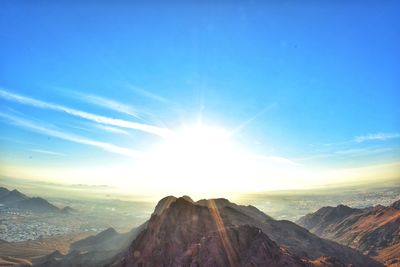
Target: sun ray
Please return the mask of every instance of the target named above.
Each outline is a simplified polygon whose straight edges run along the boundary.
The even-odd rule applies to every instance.
[[[230,267],[238,267],[240,266],[236,252],[233,247],[226,231],[226,228],[220,214],[217,206],[214,200],[213,199],[209,199],[208,201],[207,199],[207,205],[215,223],[216,223],[218,233],[229,262]]]

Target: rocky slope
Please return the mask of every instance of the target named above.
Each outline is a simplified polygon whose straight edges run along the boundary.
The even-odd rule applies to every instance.
[[[35,259],[33,262],[33,266],[50,267],[60,267],[83,266],[101,266],[109,262],[115,255],[125,251],[140,232],[145,228],[146,224],[144,224],[126,233],[117,233],[114,228],[109,228],[95,235],[90,236],[75,242],[70,245],[70,251],[66,254],[57,253],[54,255],[49,255]]]
[[[345,245],[356,249],[379,260],[389,266],[400,266],[400,212],[399,207],[400,201],[397,201],[391,205],[386,207],[380,205],[375,207],[361,210],[359,209],[353,209],[342,205],[335,207],[328,207],[322,208],[316,212],[305,216],[299,219],[298,224],[306,228],[324,238],[330,239]]]
[[[218,212],[218,208],[212,209],[195,203],[183,198],[178,198],[162,211],[160,215],[154,214],[150,220],[148,226],[133,242],[126,252],[116,257],[110,266],[263,266],[308,266],[301,259],[280,248],[259,229],[251,226],[235,226],[224,221]]]
[[[301,227],[289,221],[277,221],[266,215],[254,207],[237,205],[225,199],[202,200],[195,202],[186,196],[179,198],[170,196],[161,200],[157,205],[150,219],[140,227],[129,234],[119,234],[111,228],[97,235],[75,243],[71,247],[70,254],[46,258],[38,262],[37,266],[215,266],[358,266],[362,267],[383,266],[379,263],[352,249],[328,240],[320,238]]]
[[[146,228],[132,243],[128,250],[114,258],[109,266],[315,266],[331,266],[332,262],[340,263],[344,266],[380,266],[380,264],[361,254],[351,249],[331,241],[322,239],[310,233],[305,229],[287,221],[277,221],[266,215],[254,207],[237,205],[225,199],[201,200],[196,203],[187,197],[180,198],[166,197],[159,202]],[[257,247],[266,248],[258,252]],[[318,264],[311,262],[319,259]],[[323,259],[324,255],[329,260]]]

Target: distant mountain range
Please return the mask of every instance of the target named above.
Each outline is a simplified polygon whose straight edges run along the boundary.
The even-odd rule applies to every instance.
[[[26,211],[41,213],[62,213],[67,214],[76,211],[68,206],[61,209],[55,206],[44,199],[39,197],[29,197],[15,189],[11,191],[4,187],[0,187],[0,204],[10,208],[14,208]]]
[[[110,229],[72,244],[70,252],[66,255],[56,253],[34,260],[34,266],[147,266],[289,266],[358,266],[362,267],[383,266],[382,264],[352,248],[318,237],[307,230],[289,221],[281,220],[275,220],[252,206],[237,205],[225,199],[218,199],[202,200],[195,202],[187,196],[178,198],[170,196],[159,201],[150,219],[142,225],[125,234],[119,234],[114,229]]]
[[[342,205],[335,207],[324,207],[313,213],[300,218],[297,223],[302,226],[321,237],[333,240],[339,243],[356,249],[384,263],[388,266],[400,266],[400,199],[387,207],[379,205],[378,206],[364,209],[357,209]]]

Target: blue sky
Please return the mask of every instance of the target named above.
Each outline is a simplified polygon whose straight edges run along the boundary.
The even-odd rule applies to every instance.
[[[400,78],[398,74],[400,58],[398,46],[400,39],[399,2],[387,1],[383,4],[376,1],[306,1],[300,4],[293,1],[242,1],[225,1],[219,4],[175,1],[171,4],[117,1],[112,3],[89,1],[84,3],[40,1],[35,4],[24,1],[2,1],[0,11],[1,58],[0,63],[0,135],[1,163],[4,169],[11,164],[28,169],[33,166],[72,167],[130,161],[131,152],[141,152],[163,140],[162,133],[198,123],[222,127],[234,132],[234,141],[256,154],[285,159],[309,167],[347,168],[398,162],[400,157]],[[156,134],[139,128],[143,127],[155,127]],[[399,173],[398,164],[392,171]]]

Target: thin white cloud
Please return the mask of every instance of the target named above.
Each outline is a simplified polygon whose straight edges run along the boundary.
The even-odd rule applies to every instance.
[[[108,126],[100,124],[95,124],[95,127],[99,129],[113,133],[121,134],[126,135],[130,135],[130,133],[129,132],[119,128]]]
[[[400,138],[400,133],[374,133],[376,134],[371,134],[360,136],[355,137],[355,142],[360,143],[368,141],[384,141],[386,140]]]
[[[52,151],[39,149],[30,149],[29,151],[35,152],[38,153],[50,155],[61,156],[67,156],[66,154]]]
[[[389,148],[377,147],[375,148],[368,148],[350,149],[346,149],[334,151],[328,153],[324,153],[316,154],[306,157],[296,159],[299,161],[305,161],[310,160],[327,158],[340,157],[346,158],[351,157],[362,157],[379,154],[386,153],[394,150],[396,148]]]
[[[110,99],[95,95],[75,92],[71,93],[73,94],[80,98],[80,99],[92,104],[111,110],[115,111],[132,116],[136,118],[140,118],[140,117],[137,111],[132,107],[126,104]]]
[[[130,85],[129,87],[132,91],[138,95],[142,96],[155,101],[163,103],[170,103],[172,102],[168,99],[164,97],[154,93],[147,90]]]
[[[32,131],[50,136],[68,141],[95,147],[102,149],[102,150],[116,154],[132,157],[138,157],[143,156],[141,152],[137,151],[114,145],[109,143],[97,141],[83,137],[74,134],[63,132],[59,130],[40,125],[31,121],[22,118],[7,114],[0,113],[0,117],[2,117],[8,120],[13,124],[30,130]]]
[[[337,151],[334,153],[338,155],[349,156],[366,156],[374,154],[384,153],[385,152],[391,151],[394,149],[390,148],[361,148],[359,149],[350,149]]]
[[[125,128],[133,129],[138,130],[156,135],[163,137],[169,136],[171,132],[168,129],[146,124],[128,121],[120,119],[111,118],[82,111],[64,106],[57,104],[46,102],[32,98],[20,95],[1,89],[0,90],[0,96],[1,98],[40,108],[53,110],[66,113],[73,116],[103,124]]]

